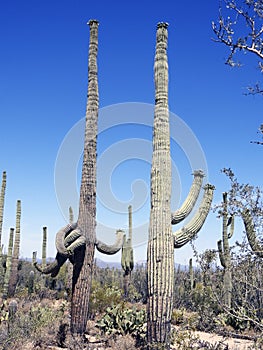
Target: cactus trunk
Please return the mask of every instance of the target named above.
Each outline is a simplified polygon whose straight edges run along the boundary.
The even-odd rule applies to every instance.
[[[83,334],[86,328],[88,313],[88,307],[90,291],[94,257],[96,234],[96,163],[97,141],[97,134],[98,112],[99,101],[98,92],[97,67],[98,35],[98,21],[89,21],[90,33],[88,72],[89,79],[88,92],[88,101],[86,113],[85,141],[83,158],[79,208],[78,225],[79,228],[87,239],[86,245],[79,248],[79,252],[75,252],[75,262],[73,270],[72,300],[71,315],[71,329],[72,333]]]
[[[192,258],[190,258],[189,261],[189,271],[190,287],[191,292],[194,288],[194,274],[193,269]]]
[[[167,33],[168,23],[159,23],[157,27],[156,44],[156,50],[154,67],[155,87],[155,104],[153,138],[153,150],[151,176],[151,205],[148,246],[147,255],[147,283],[148,287],[147,306],[147,346],[148,350],[159,349],[170,349],[171,325],[171,317],[173,305],[174,287],[174,249],[179,248],[189,242],[197,233],[201,228],[209,212],[213,196],[214,186],[206,184],[203,200],[197,213],[187,225],[174,233],[172,231],[172,225],[182,221],[192,210],[198,197],[201,187],[204,175],[201,170],[194,171],[194,179],[193,184],[187,197],[181,208],[174,213],[171,213],[171,170],[170,147],[169,113],[168,104],[168,90]]]
[[[97,145],[98,111],[99,106],[97,70],[98,28],[98,21],[94,20],[89,20],[90,34],[89,52],[88,67],[88,97],[86,113],[85,135],[80,194],[78,219],[76,223],[70,223],[56,233],[56,246],[57,252],[55,261],[43,269],[35,263],[35,268],[45,274],[51,274],[52,278],[57,275],[62,265],[69,259],[73,266],[72,291],[71,316],[71,331],[73,335],[83,335],[86,329],[88,314],[88,308],[94,260],[95,246],[99,252],[106,254],[114,254],[121,249],[123,242],[123,231],[118,229],[115,244],[111,245],[105,244],[96,238],[96,177]]]
[[[3,276],[3,268],[2,253],[3,255],[2,248],[2,231],[3,223],[4,205],[5,198],[6,182],[6,172],[4,171],[2,175],[2,182],[0,198],[0,276]]]
[[[131,273],[134,267],[133,249],[132,246],[132,207],[131,204],[128,208],[129,226],[129,235],[127,241],[125,235],[122,249],[121,262],[122,268],[124,272],[123,277],[123,283],[124,295],[126,299],[128,296],[130,281],[131,277]]]
[[[223,194],[223,211],[222,215],[223,219],[222,232],[222,241],[219,239],[218,244],[219,256],[221,264],[224,269],[223,284],[223,297],[224,305],[230,308],[231,307],[232,291],[232,278],[231,263],[231,259],[229,243],[229,239],[232,237],[234,229],[234,218],[232,215],[228,220],[228,211],[227,194],[225,191]],[[230,230],[228,233],[228,226],[230,226]]]
[[[3,295],[3,299],[6,299],[8,296],[9,284],[11,271],[12,261],[13,243],[14,232],[14,228],[10,228],[9,240],[7,257],[6,260],[6,270],[4,278]]]
[[[19,261],[20,241],[20,231],[21,211],[21,201],[19,200],[17,201],[16,218],[16,225],[15,236],[13,253],[11,273],[9,287],[9,296],[14,296],[17,283],[18,279],[18,265]]]
[[[42,268],[46,267],[46,262],[47,252],[46,254],[47,248],[47,227],[43,227],[43,231],[42,244]]]
[[[154,69],[156,96],[155,94],[155,106],[153,140],[153,150],[151,176],[151,205],[149,235],[147,257],[148,281],[147,322],[147,337],[149,349],[161,348],[166,349],[170,349],[170,334],[173,292],[174,278],[174,247],[171,222],[171,170],[170,147],[169,115],[168,104],[168,66],[166,53],[168,32],[166,23],[159,23],[157,28],[156,49]]]

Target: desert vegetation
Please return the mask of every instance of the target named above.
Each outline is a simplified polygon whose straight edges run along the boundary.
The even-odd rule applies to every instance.
[[[238,349],[263,349],[263,343],[263,267],[262,262],[263,250],[262,241],[263,209],[262,190],[250,184],[241,184],[231,168],[222,169],[222,175],[227,177],[229,184],[222,196],[222,203],[213,203],[214,185],[208,183],[203,186],[204,173],[200,168],[193,171],[193,181],[187,197],[180,208],[171,213],[171,169],[168,91],[168,63],[167,58],[168,24],[164,22],[158,23],[156,34],[156,47],[154,64],[155,104],[153,131],[153,148],[151,174],[151,200],[147,254],[147,261],[141,264],[135,264],[133,253],[132,206],[128,206],[129,229],[127,237],[121,229],[116,230],[116,242],[110,246],[96,238],[97,137],[99,104],[97,55],[98,51],[98,20],[89,20],[90,35],[88,65],[88,86],[84,148],[81,178],[78,216],[75,222],[72,208],[69,208],[69,224],[58,231],[55,242],[57,253],[54,259],[48,259],[46,250],[48,235],[47,227],[43,227],[41,261],[33,251],[31,259],[20,259],[20,242],[23,236],[20,226],[21,214],[23,210],[22,201],[17,199],[15,226],[10,228],[8,245],[4,250],[1,244],[7,174],[3,170],[0,203],[0,348],[4,350],[59,349],[137,349],[158,350],[213,349],[217,350]],[[252,20],[248,21],[248,14],[239,10],[234,1],[227,1],[229,7],[249,22],[253,32],[251,45],[246,41],[235,42],[231,39],[233,22],[224,22],[220,11],[220,26],[212,25],[217,38],[230,47],[231,52],[227,62],[233,65],[233,58],[238,50],[249,50],[254,47],[258,56],[262,59],[262,49],[255,46],[263,30],[255,31]],[[197,250],[195,244],[196,235],[201,229],[209,213],[222,220],[222,238],[217,243],[217,249]],[[94,257],[96,249],[103,254],[114,254],[121,249],[121,261],[114,267],[102,267]],[[186,244],[191,244],[193,254],[188,266],[175,265],[174,250],[179,249]],[[182,222],[195,207],[200,194],[202,197],[195,214],[185,226],[173,233],[172,226]],[[243,222],[243,241],[235,241],[235,221]],[[256,1],[255,12],[262,19],[262,7]],[[247,1],[250,9],[253,2]]]

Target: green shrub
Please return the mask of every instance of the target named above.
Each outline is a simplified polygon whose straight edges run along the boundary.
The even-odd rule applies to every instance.
[[[103,317],[97,322],[97,326],[102,330],[102,332],[108,335],[116,334],[125,335],[130,334],[136,337],[140,336],[145,333],[144,326],[146,319],[146,314],[144,309],[139,310],[134,307],[128,308],[124,302],[113,307],[108,307]]]
[[[115,286],[103,286],[98,283],[96,281],[92,283],[92,287],[91,292],[89,304],[89,317],[93,319],[95,316],[103,312],[104,312],[107,307],[113,307],[121,302],[122,298],[123,291],[117,287]]]

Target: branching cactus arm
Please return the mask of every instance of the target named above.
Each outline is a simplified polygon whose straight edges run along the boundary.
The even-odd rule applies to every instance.
[[[116,233],[116,240],[114,244],[112,245],[108,245],[104,243],[97,239],[95,244],[98,251],[105,254],[110,255],[112,255],[116,253],[122,248],[124,236],[124,231],[122,230],[117,230]]]
[[[182,205],[181,208],[172,213],[171,220],[172,225],[174,225],[180,222],[186,218],[192,210],[195,205],[199,195],[202,185],[204,174],[202,170],[197,170],[192,174],[194,175],[194,179],[190,190],[188,195],[186,199]]]
[[[204,188],[205,192],[204,193],[203,199],[197,212],[190,222],[182,228],[178,230],[173,233],[174,239],[174,246],[175,248],[179,248],[183,246],[191,240],[199,232],[203,225],[210,210],[211,205],[213,198],[213,194],[215,187],[209,184],[207,184]]]
[[[55,277],[58,273],[62,265],[66,262],[67,258],[72,257],[74,253],[75,249],[79,248],[81,246],[85,245],[86,241],[85,237],[82,236],[80,232],[77,228],[77,223],[72,223],[74,224],[69,224],[57,232],[56,237],[56,244],[57,254],[55,258],[55,261],[50,264],[46,266],[41,266],[35,262],[34,265],[36,269],[40,272],[44,274],[51,274],[52,277]]]
[[[59,253],[57,253],[55,260],[50,264],[44,267],[43,267],[40,265],[35,261],[33,264],[37,270],[43,274],[51,274],[51,277],[56,277],[60,270],[60,269],[65,262],[66,262],[67,258]]]
[[[257,239],[256,234],[256,233],[252,217],[250,211],[247,209],[246,209],[241,213],[245,228],[246,234],[251,248],[256,255],[262,258],[263,258],[263,248],[262,246]]]
[[[223,251],[222,240],[219,240],[217,243],[219,254],[220,262],[222,266],[223,267],[225,268],[226,267],[226,263],[225,258]]]

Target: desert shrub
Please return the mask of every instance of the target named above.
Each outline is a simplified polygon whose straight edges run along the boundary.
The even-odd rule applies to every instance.
[[[107,308],[105,313],[103,317],[97,322],[97,325],[102,332],[107,335],[125,335],[130,334],[138,340],[143,341],[145,330],[146,314],[144,309],[137,309],[134,307],[130,308],[126,306],[126,305],[123,301],[122,303],[110,308]]]
[[[55,342],[56,334],[63,319],[65,313],[65,309],[64,305],[56,310],[52,309],[49,305],[36,305],[28,303],[18,309],[16,316],[12,322],[12,326],[8,328],[8,334],[5,330],[8,325],[8,321],[4,324],[1,325],[0,339],[0,343],[3,344],[3,350],[10,350],[14,349],[19,350],[24,348],[24,344],[29,341],[33,343],[35,347],[40,346],[46,346]]]
[[[172,318],[171,321],[173,325],[179,325],[186,329],[189,329],[194,330],[197,328],[199,321],[199,317],[198,313],[194,312],[190,312],[185,309],[174,309],[172,314]]]
[[[92,286],[89,304],[89,317],[92,319],[97,315],[103,312],[104,312],[107,307],[113,307],[121,302],[122,298],[123,291],[117,287],[115,286],[103,286],[98,283],[99,282],[94,281],[93,283],[92,281]]]

